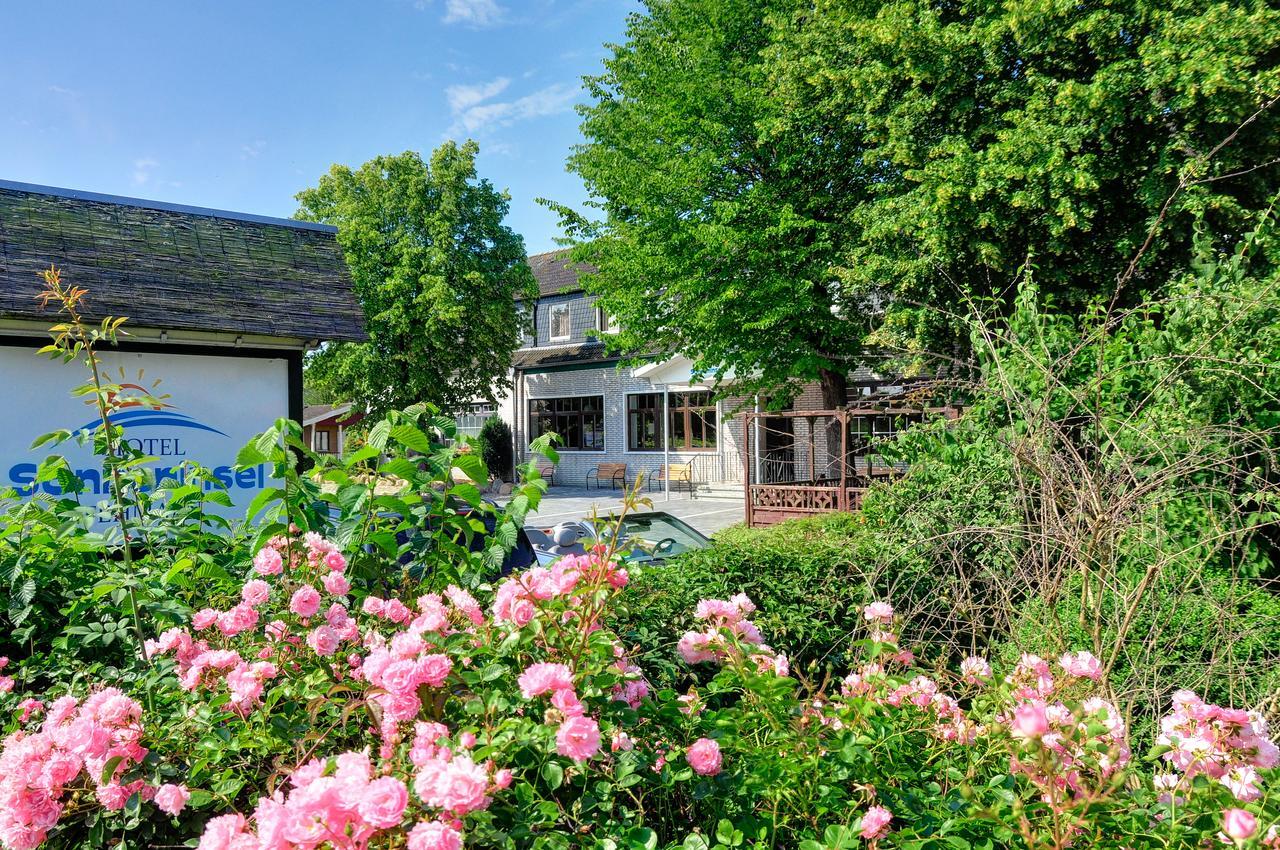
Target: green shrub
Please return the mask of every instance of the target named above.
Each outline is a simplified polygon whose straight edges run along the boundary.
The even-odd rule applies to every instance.
[[[616,625],[626,642],[636,648],[641,666],[668,683],[675,674],[673,642],[692,621],[692,611],[702,597],[726,598],[743,591],[761,608],[755,619],[775,648],[788,654],[797,673],[808,675],[811,668],[845,670],[860,606],[871,600],[861,564],[863,519],[851,514],[829,514],[809,519],[789,521],[769,528],[732,527],[718,533],[711,548],[688,552],[664,565],[647,568],[632,582],[625,600],[628,610]]]
[[[478,436],[483,461],[490,472],[502,481],[511,481],[514,462],[513,435],[509,425],[495,415],[484,422]]]

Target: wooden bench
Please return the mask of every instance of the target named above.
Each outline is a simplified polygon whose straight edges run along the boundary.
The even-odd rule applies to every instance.
[[[545,458],[541,458],[536,461],[536,468],[541,478],[547,481],[549,485],[554,485],[554,481],[556,465]]]
[[[694,492],[694,483],[692,477],[692,463],[673,463],[659,468],[657,475],[650,478],[650,485],[651,489],[656,483],[666,482],[668,478],[672,484],[684,484],[692,496]]]
[[[597,487],[601,486],[601,482],[610,481],[611,489],[616,485],[621,485],[624,489],[627,485],[627,463],[599,463],[594,470],[587,472],[586,484],[589,488],[593,475],[596,479]]]

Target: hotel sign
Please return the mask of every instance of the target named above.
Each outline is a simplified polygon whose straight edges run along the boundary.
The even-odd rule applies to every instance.
[[[194,462],[206,467],[224,485],[235,507],[231,514],[241,514],[267,482],[265,465],[238,471],[234,468],[236,454],[251,438],[288,413],[289,383],[286,358],[108,351],[100,353],[105,383],[120,387],[113,421],[124,428],[124,440],[148,456],[158,478],[182,476],[181,463]],[[63,455],[87,486],[80,498],[90,504],[109,493],[109,482],[104,479],[100,457],[95,456],[90,447],[70,441],[56,447],[29,448],[36,438],[51,431],[93,429],[101,424],[93,396],[75,397],[71,390],[87,381],[88,371],[79,363],[65,364],[35,353],[31,347],[0,346],[0,374],[5,391],[0,410],[0,489],[13,487],[26,496],[38,491],[54,496],[62,494],[57,481],[34,482],[39,464],[50,454]]]

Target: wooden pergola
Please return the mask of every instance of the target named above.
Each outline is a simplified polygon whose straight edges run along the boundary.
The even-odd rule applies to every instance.
[[[905,467],[881,456],[876,449],[908,427],[933,417],[958,418],[959,409],[952,406],[936,407],[880,404],[851,406],[834,410],[743,413],[745,518],[748,526],[766,526],[789,519],[831,512],[859,510],[866,490],[876,481],[890,480],[905,473]]]

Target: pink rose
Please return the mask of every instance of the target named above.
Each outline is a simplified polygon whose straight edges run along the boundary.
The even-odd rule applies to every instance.
[[[885,625],[892,624],[894,614],[894,610],[888,602],[878,601],[869,604],[864,609],[863,614],[865,619],[869,622],[878,622]]]
[[[156,792],[154,801],[158,808],[170,815],[175,816],[179,814],[185,806],[189,798],[189,792],[185,785],[168,783],[161,786]]]
[[[394,777],[384,776],[369,783],[365,788],[358,804],[358,810],[362,818],[370,825],[376,828],[385,829],[397,826],[400,822],[408,802],[408,791],[404,783]]]
[[[447,655],[432,653],[421,657],[416,663],[416,673],[418,680],[422,683],[432,687],[439,687],[446,681],[452,670],[452,661]]]
[[[206,825],[198,846],[197,850],[236,850],[243,845],[239,840],[244,834],[245,820],[241,814],[228,814],[211,819]]]
[[[1039,738],[1049,731],[1049,725],[1044,704],[1038,701],[1020,703],[1015,710],[1011,726],[1012,733],[1016,737],[1030,739]]]
[[[197,630],[202,630],[208,628],[218,621],[219,612],[210,608],[205,608],[195,614],[192,619],[192,626]]]
[[[268,547],[260,550],[255,556],[253,561],[255,570],[262,575],[273,575],[281,573],[283,568],[283,560],[280,552],[273,548]]]
[[[1096,681],[1100,678],[1102,673],[1100,661],[1088,651],[1081,651],[1076,653],[1069,653],[1062,656],[1059,663],[1067,673],[1075,677],[1091,679]]]
[[[530,665],[517,679],[524,699],[531,699],[546,693],[573,688],[573,677],[568,667],[564,664],[540,662]]]
[[[324,624],[312,630],[307,637],[307,644],[320,656],[328,656],[333,654],[337,649],[339,641],[332,628]]]
[[[322,582],[327,592],[335,596],[343,596],[347,594],[350,589],[350,582],[341,572],[332,572],[327,574],[323,577]]]
[[[567,718],[559,728],[556,735],[557,752],[578,762],[586,762],[599,751],[601,739],[599,727],[594,719],[584,716]]]
[[[1223,818],[1223,832],[1232,840],[1238,842],[1246,841],[1253,836],[1257,829],[1257,821],[1255,816],[1248,811],[1238,808],[1226,809],[1222,814]]]
[[[242,600],[250,606],[256,607],[267,601],[270,593],[270,585],[266,582],[260,579],[254,579],[247,582],[243,587],[241,593]]]
[[[290,610],[297,615],[304,618],[309,618],[317,612],[321,599],[319,592],[313,586],[305,585],[297,590],[292,596],[290,602]]]
[[[870,840],[878,839],[887,833],[892,814],[889,810],[881,806],[873,806],[862,816],[860,835],[863,839]]]
[[[452,827],[438,821],[425,821],[417,824],[410,832],[408,836],[408,850],[461,850],[462,844],[462,837],[460,832]]]
[[[965,682],[971,684],[980,684],[990,679],[993,673],[989,663],[983,658],[975,656],[970,656],[963,661],[960,666],[960,671]]]
[[[324,557],[324,564],[332,571],[336,573],[341,573],[346,569],[347,563],[346,559],[340,552],[334,551],[330,551]]]
[[[720,773],[722,768],[722,757],[719,745],[716,741],[708,738],[700,738],[689,747],[686,753],[686,759],[695,772],[702,776],[714,776]]]

